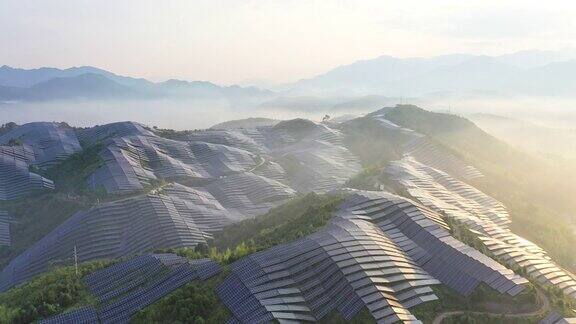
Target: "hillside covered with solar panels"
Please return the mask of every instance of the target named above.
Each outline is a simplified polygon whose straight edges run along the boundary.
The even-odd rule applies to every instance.
[[[15,323],[225,323],[373,322],[378,323],[497,323],[564,323],[576,316],[576,240],[574,233],[566,233],[571,200],[559,194],[549,199],[553,184],[560,191],[567,179],[556,178],[553,167],[543,173],[530,172],[542,161],[523,154],[487,134],[466,119],[405,105],[381,109],[359,117],[315,122],[307,119],[277,120],[251,119],[220,124],[208,129],[177,131],[131,122],[121,122],[82,128],[52,121],[0,127],[0,322]]]

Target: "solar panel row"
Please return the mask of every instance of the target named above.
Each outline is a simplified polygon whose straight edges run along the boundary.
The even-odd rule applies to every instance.
[[[98,314],[97,309],[93,306],[86,306],[64,313],[60,314],[45,320],[39,321],[39,323],[46,324],[95,324],[99,323]]]
[[[34,160],[33,154],[30,148],[22,146],[0,146],[0,200],[10,200],[20,198],[29,195],[35,191],[46,189],[54,189],[54,183],[50,180],[30,171],[29,166]]]
[[[560,313],[556,312],[552,312],[538,323],[541,324],[572,324],[576,323],[576,318],[563,318],[563,317]]]
[[[5,211],[0,211],[0,246],[11,246],[10,226],[11,220],[7,212]]]

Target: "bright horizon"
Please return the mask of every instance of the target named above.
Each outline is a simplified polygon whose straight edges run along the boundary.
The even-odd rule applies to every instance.
[[[221,84],[243,83],[249,80],[268,80],[273,83],[290,82],[320,74],[338,66],[383,55],[399,57],[423,57],[457,53],[470,54],[499,55],[529,49],[556,50],[575,47],[576,23],[572,18],[576,12],[576,4],[565,1],[549,1],[545,3],[527,3],[522,1],[467,3],[456,1],[427,2],[415,0],[386,2],[376,1],[284,1],[280,3],[267,1],[172,1],[165,3],[149,0],[107,1],[73,1],[57,0],[39,4],[33,1],[3,0],[0,6],[0,37],[0,64],[23,68],[35,68],[46,66],[61,68],[90,65],[121,74],[158,81],[174,78],[190,80],[205,80]]]

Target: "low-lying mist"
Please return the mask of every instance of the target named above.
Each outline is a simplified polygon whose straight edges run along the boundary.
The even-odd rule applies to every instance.
[[[13,103],[0,103],[0,123],[13,121],[19,124],[36,121],[63,121],[75,126],[88,126],[126,120],[136,121],[148,125],[181,130],[207,128],[215,124],[231,120],[252,117],[261,117],[277,119],[306,118],[318,121],[326,114],[335,117],[349,114],[360,115],[387,106],[393,106],[397,103],[414,104],[428,110],[451,113],[466,116],[479,113],[485,113],[528,121],[537,124],[555,128],[576,129],[576,105],[574,100],[570,99],[531,97],[493,98],[432,98],[398,99],[374,96],[368,100],[364,97],[360,98],[292,98],[289,105],[272,101],[257,105],[234,104],[227,100],[203,99],[186,100],[178,99],[150,100],[138,100],[62,101]]]
[[[315,120],[321,120],[324,112],[308,112],[276,108],[252,107],[233,106],[227,100],[172,100],[106,101],[61,101],[30,103],[10,103],[0,104],[0,123],[13,122],[20,124],[37,121],[62,121],[74,126],[84,127],[120,121],[135,121],[147,125],[180,130],[189,129],[204,129],[221,122],[252,117],[261,117],[281,119],[290,119],[299,117]]]

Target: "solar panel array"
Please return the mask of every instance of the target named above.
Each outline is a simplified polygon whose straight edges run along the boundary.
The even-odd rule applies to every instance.
[[[386,233],[407,249],[407,253],[417,261],[420,266],[445,284],[463,295],[469,295],[481,281],[499,292],[515,295],[522,291],[528,281],[477,250],[468,246],[450,235],[441,215],[409,200],[389,193],[361,191],[356,193],[344,203],[342,208],[350,210],[352,215],[374,222]]]
[[[362,169],[358,158],[343,145],[344,134],[338,130],[333,129],[323,124],[318,124],[304,120],[291,120],[293,121],[282,122],[273,127],[259,127],[262,144],[266,145],[272,158],[289,171],[288,177],[292,187],[301,192],[326,192],[340,186]],[[250,136],[257,136],[252,129]]]
[[[437,299],[429,286],[443,283],[463,294],[470,294],[481,281],[502,293],[514,295],[522,291],[527,281],[486,256],[450,236],[440,215],[408,200],[391,194],[350,190],[344,190],[350,195],[326,227],[302,239],[245,257],[232,265],[231,273],[217,289],[219,296],[231,311],[234,317],[231,322],[249,323],[275,320],[284,321],[317,321],[336,309],[347,320],[351,319],[365,306],[378,322],[417,321],[408,309],[423,302]]]
[[[347,181],[351,177],[360,172],[361,167],[357,158],[345,148],[339,145],[318,140],[303,140],[285,149],[274,152],[279,158],[280,164],[287,160],[292,164],[291,169],[297,168],[297,172],[290,173],[290,180],[293,187],[297,190],[303,192],[326,192],[338,187]]]
[[[406,156],[400,160],[391,162],[386,169],[387,174],[400,185],[407,190],[409,194],[425,206],[453,217],[467,217],[471,216],[485,221],[488,220],[503,227],[510,223],[509,214],[502,203],[478,190],[472,186],[456,179],[447,173],[434,168],[420,162],[410,156]]]
[[[135,122],[126,121],[124,122],[119,122],[102,125],[100,125],[82,130],[78,132],[78,137],[81,142],[89,144],[95,144],[99,142],[103,142],[108,139],[118,137],[131,136],[135,135],[152,136],[153,133],[140,124]]]
[[[342,184],[349,178],[361,170],[358,159],[342,145],[343,135],[338,131],[321,124],[306,121],[307,130],[304,134],[280,127],[263,127],[256,129],[222,130],[209,130],[189,132],[178,136],[178,141],[159,137],[135,123],[120,123],[101,126],[81,132],[80,136],[84,141],[99,139],[107,145],[101,156],[106,163],[89,178],[89,184],[91,188],[104,187],[109,193],[125,193],[141,189],[153,179],[165,179],[193,185],[201,185],[229,175],[241,173],[252,173],[288,184],[294,189],[305,192],[312,191],[322,192],[330,190]],[[281,165],[288,159],[295,160],[298,172],[287,174]]]
[[[126,193],[130,193],[137,190],[143,190],[145,186],[150,184],[151,180],[156,180],[157,178],[149,166],[149,162],[140,145],[126,139],[120,138],[111,139],[109,145],[102,150],[99,155],[104,164],[92,173],[87,179],[87,186],[95,191],[99,188],[103,188],[109,193],[121,194]]]
[[[206,280],[220,273],[221,267],[216,263],[208,259],[191,260],[172,254],[147,254],[109,267],[87,275],[84,280],[88,288],[98,301],[98,309],[89,306],[70,313],[61,314],[41,322],[54,324],[75,323],[128,323],[130,319],[135,313],[165,296],[176,289],[193,280]]]
[[[508,229],[507,225],[510,221],[507,211],[501,203],[469,185],[453,178],[448,174],[420,163],[411,158],[406,157],[399,161],[392,162],[387,169],[388,174],[414,198],[424,205],[466,226],[474,231],[487,250],[507,265],[523,268],[530,277],[535,279],[542,284],[555,286],[562,290],[566,295],[576,299],[576,277],[568,271],[563,269],[553,262],[542,249],[535,244],[518,236]]]
[[[217,292],[223,302],[231,311],[234,317],[233,322],[252,323],[270,322],[274,319],[281,321],[317,321],[336,309],[345,319],[350,320],[364,307],[368,308],[377,320],[388,322],[416,320],[407,308],[437,298],[429,286],[440,283],[421,268],[374,225],[366,221],[339,219],[319,232],[294,242],[251,255],[233,264],[230,276],[217,288]]]
[[[466,164],[455,156],[445,151],[425,137],[421,137],[407,144],[405,148],[406,152],[405,154],[412,156],[419,161],[434,168],[448,172],[463,180],[468,180],[484,176],[481,172],[472,166]]]
[[[537,277],[560,281],[568,289],[572,289],[564,275],[552,277],[551,268],[539,266],[546,257],[535,245],[526,244],[507,230],[508,216],[503,205],[444,172],[465,180],[481,176],[478,171],[443,151],[424,136],[391,123],[382,113],[369,115],[402,138],[403,159],[392,164],[387,172],[423,205],[390,194],[358,191],[345,191],[351,195],[327,227],[303,239],[246,257],[233,265],[231,274],[217,291],[234,315],[232,321],[251,322],[277,320],[286,321],[316,321],[335,309],[349,320],[365,306],[378,321],[416,321],[408,308],[436,298],[429,286],[442,283],[463,294],[470,294],[481,281],[503,293],[514,295],[521,291],[526,281],[495,261],[450,236],[441,215],[447,215],[474,226],[490,250],[517,263],[527,260]],[[138,123],[126,122],[105,125],[79,131],[78,138],[87,145],[102,141],[104,147],[100,154],[105,163],[87,179],[90,188],[104,188],[108,193],[125,194],[146,189],[157,180],[177,181],[139,196],[102,204],[76,214],[15,259],[0,274],[0,290],[5,290],[47,270],[52,261],[70,259],[76,245],[80,261],[130,256],[160,248],[193,246],[210,238],[225,225],[260,214],[296,195],[296,190],[323,192],[335,189],[361,170],[359,160],[343,144],[344,133],[326,125],[304,120],[293,120],[272,126],[249,129],[193,131],[182,134],[177,140],[161,138]],[[94,281],[95,293],[103,304],[98,316],[104,322],[124,322],[128,320],[123,314],[132,312],[189,277],[191,270],[175,256],[156,255],[111,271],[124,272],[124,279],[110,272],[99,272],[107,286]],[[135,292],[140,287],[148,287],[148,278],[167,266],[176,271],[170,281],[149,291]],[[0,149],[0,156],[18,156],[27,172],[37,153],[24,147]],[[71,313],[74,318],[89,318],[92,310],[88,308]],[[523,258],[510,246],[528,251],[540,258]],[[13,178],[13,172],[4,172],[0,162],[0,177]],[[50,188],[51,182],[40,177]]]
[[[524,269],[528,276],[543,284],[557,287],[566,295],[576,300],[576,276],[570,272],[560,267],[548,257],[544,251],[530,242],[510,232],[500,234],[501,239],[487,236],[480,232],[477,232],[479,238],[490,252],[511,266],[517,266]]]
[[[17,140],[23,145],[31,149],[34,154],[33,164],[41,168],[48,168],[64,160],[69,156],[82,150],[79,142],[73,129],[57,123],[51,122],[34,122],[19,126],[7,133],[0,136],[0,145],[5,145],[12,140]]]
[[[141,189],[152,180],[161,179],[180,182],[192,186],[201,186],[226,176],[241,173],[248,173],[262,162],[262,158],[256,154],[240,148],[205,142],[179,141],[162,138],[152,134],[146,136],[140,135],[109,138],[106,142],[106,147],[100,155],[106,163],[92,175],[88,180],[90,187],[95,188],[101,186],[111,193],[126,193]]]
[[[576,318],[564,318],[560,313],[556,312],[552,312],[539,322],[539,324],[575,324],[576,322]]]
[[[29,195],[36,191],[46,189],[54,189],[54,183],[38,174],[30,171],[30,166],[42,168],[48,168],[59,163],[71,155],[82,150],[73,129],[63,125],[51,122],[36,122],[19,126],[0,136],[0,158],[0,200],[9,200],[21,198]]]
[[[54,189],[54,183],[50,180],[30,171],[29,165],[34,162],[34,157],[33,152],[29,147],[19,146],[0,146],[0,200],[10,200],[24,197],[31,194],[35,191],[46,189]]]
[[[250,173],[242,173],[220,178],[205,187],[224,207],[230,211],[235,212],[246,217],[254,217],[265,213],[271,208],[295,196],[297,192],[275,180],[259,176],[249,172]]]
[[[98,205],[88,210],[78,212],[9,263],[0,274],[0,289],[3,290],[23,282],[40,273],[48,270],[52,261],[71,259],[75,245],[77,248],[79,262],[97,259],[122,257],[169,247],[189,247],[205,241],[216,231],[238,219],[224,208],[207,192],[193,189],[178,185],[171,185],[166,188],[165,192],[132,198]]]
[[[98,311],[94,306],[85,306],[65,313],[60,314],[44,320],[38,321],[39,323],[44,324],[99,324]]]
[[[223,145],[225,146],[238,148],[253,153],[263,155],[267,152],[266,148],[263,144],[263,136],[255,129],[246,129],[218,130],[210,129],[208,130],[202,130],[191,132],[178,139],[188,142],[199,142]]]
[[[5,211],[0,211],[0,246],[11,246],[10,226],[11,220],[7,212]]]

